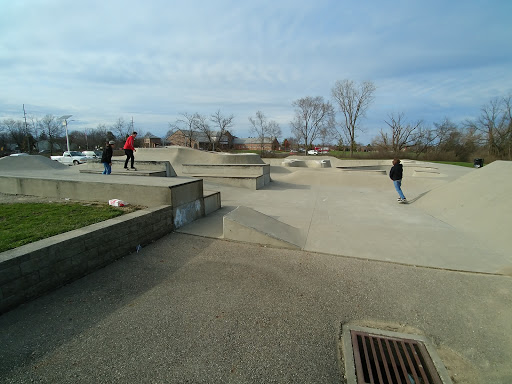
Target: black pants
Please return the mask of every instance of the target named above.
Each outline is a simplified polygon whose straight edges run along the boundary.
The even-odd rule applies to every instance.
[[[129,149],[125,149],[125,153],[127,157],[125,161],[124,168],[127,168],[128,162],[131,158],[131,168],[134,168],[134,154],[133,150]]]

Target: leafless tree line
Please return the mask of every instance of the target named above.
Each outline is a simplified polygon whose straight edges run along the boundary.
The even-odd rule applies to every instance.
[[[197,140],[201,134],[207,138],[209,145],[209,150],[216,150],[219,146],[229,129],[233,127],[233,123],[234,115],[223,115],[219,109],[216,112],[208,116],[198,113],[181,113],[179,118],[174,122],[169,124],[169,130],[166,135],[166,137],[171,137],[177,130],[181,131],[187,141],[187,146],[192,147],[192,142]]]
[[[489,156],[493,159],[505,159],[512,160],[512,116],[511,112],[512,96],[495,98],[481,108],[480,115],[476,119],[470,120],[457,124],[446,118],[430,127],[425,124],[420,120],[412,122],[408,122],[403,112],[390,114],[385,122],[388,128],[380,131],[379,135],[372,141],[372,146],[378,150],[399,153],[407,150],[417,156],[424,155],[430,157],[451,156],[454,160],[465,161],[470,160],[470,156],[478,153]]]
[[[59,148],[64,148],[66,140],[65,133],[65,127],[62,123],[63,121],[51,114],[48,114],[39,119],[29,116],[24,119],[15,120],[11,118],[5,119],[0,122],[0,149],[4,152],[10,152],[15,149],[18,151],[28,153],[36,153],[40,151],[36,144],[42,141],[47,143],[46,149],[51,155]],[[68,135],[71,146],[81,150],[101,148],[108,140],[114,140],[124,144],[124,140],[134,130],[133,122],[127,122],[122,118],[118,118],[112,125],[98,124],[96,128],[89,128],[78,130],[69,130]]]

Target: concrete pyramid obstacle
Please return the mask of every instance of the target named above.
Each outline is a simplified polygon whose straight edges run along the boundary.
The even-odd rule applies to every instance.
[[[281,222],[271,217],[247,207],[239,206],[228,214],[223,217],[224,238],[238,241],[263,244],[281,248],[302,249],[304,240],[300,230],[296,228]]]

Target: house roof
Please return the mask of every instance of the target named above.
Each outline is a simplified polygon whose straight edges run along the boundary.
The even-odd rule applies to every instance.
[[[193,130],[192,133],[192,140],[196,141],[200,143],[206,143],[210,142],[209,138],[208,137],[205,133],[201,131],[197,131]],[[220,131],[212,131],[211,133],[211,137],[213,140],[217,140],[218,136],[220,135]],[[173,135],[179,132],[188,137],[190,135],[190,131],[188,130],[178,130],[173,133]],[[227,130],[222,137],[220,142],[227,142],[227,136],[231,134]]]
[[[235,138],[233,142],[236,145],[258,144],[271,144],[275,141],[270,138],[266,137],[263,139],[263,143],[262,142],[259,138]]]

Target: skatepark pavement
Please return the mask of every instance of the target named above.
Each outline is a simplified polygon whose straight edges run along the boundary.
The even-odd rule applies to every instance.
[[[324,383],[343,382],[343,361],[338,351],[341,323],[349,323],[424,335],[433,342],[454,383],[512,383],[512,317],[511,242],[507,237],[511,205],[511,162],[496,162],[476,170],[446,165],[404,161],[404,192],[411,204],[397,205],[393,185],[384,173],[337,169],[351,163],[331,158],[332,168],[284,168],[277,159],[270,160],[272,183],[258,191],[205,183],[205,189],[221,191],[223,208],[91,275],[0,316],[0,378],[7,383],[40,382],[160,382],[225,383],[295,382]],[[223,240],[222,217],[239,206],[247,207],[297,229],[304,235],[303,251]],[[179,154],[175,154],[172,165],[179,175]],[[373,164],[385,170],[391,166],[389,161]]]

